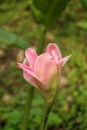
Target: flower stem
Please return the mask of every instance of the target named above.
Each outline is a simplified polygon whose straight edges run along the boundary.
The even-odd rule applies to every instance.
[[[37,53],[40,54],[42,52],[45,41],[46,29],[46,27],[42,25],[40,26],[40,30],[39,41],[37,47]]]
[[[27,130],[27,128],[29,116],[30,111],[33,97],[34,93],[34,87],[30,86],[28,88],[27,86],[27,91],[26,104],[25,105],[23,117],[20,128],[22,129],[20,130]]]
[[[47,130],[47,124],[48,118],[52,107],[53,101],[50,105],[46,100],[44,102],[42,114],[41,122],[40,126],[40,130]]]

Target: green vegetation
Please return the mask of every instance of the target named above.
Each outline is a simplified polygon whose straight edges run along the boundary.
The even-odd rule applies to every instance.
[[[65,67],[64,67],[62,72],[61,87],[59,90],[58,97],[49,118],[49,130],[54,130],[58,129],[67,130],[87,130],[87,100],[86,102],[87,96],[87,10],[80,1],[74,1],[72,0],[63,14],[57,22],[52,26],[48,28],[46,38],[46,43],[53,42],[58,43],[64,56],[69,54],[73,55]],[[22,77],[22,72],[16,67],[16,62],[23,60],[24,52],[11,44],[16,41],[8,39],[9,43],[7,41],[0,39],[0,96],[0,130],[20,130],[20,123],[22,119],[23,106],[25,105],[25,101],[27,88],[29,86],[26,82]],[[31,14],[31,8],[30,3],[22,0],[18,2],[14,0],[14,2],[10,2],[5,1],[0,3],[0,28],[15,34],[15,39],[17,35],[18,36],[23,39],[23,41],[19,40],[22,44],[24,40],[29,44],[27,45],[35,47],[38,41],[40,31]],[[40,121],[43,100],[37,90],[35,90],[31,113],[29,119],[28,130],[38,130]],[[8,46],[8,44],[10,45],[12,46]]]

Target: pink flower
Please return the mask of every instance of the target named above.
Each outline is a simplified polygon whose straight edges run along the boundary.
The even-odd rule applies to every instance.
[[[49,83],[56,69],[56,71],[61,71],[62,66],[67,62],[70,57],[70,55],[63,58],[62,57],[61,53],[57,45],[53,43],[49,43],[44,54],[43,52],[42,54],[38,56],[36,52],[31,48],[29,48],[25,50],[25,54],[26,58],[25,58],[23,63],[18,63],[18,67],[22,69],[23,69],[23,75],[26,81],[27,81],[33,85],[34,86],[41,89],[41,90],[45,90],[48,89]]]

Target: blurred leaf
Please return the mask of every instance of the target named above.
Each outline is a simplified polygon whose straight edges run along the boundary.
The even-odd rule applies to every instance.
[[[69,0],[33,0],[33,6],[32,7],[36,21],[37,22],[42,24],[46,24],[44,25],[48,26],[54,23],[64,10],[66,7]]]
[[[13,45],[14,45],[24,50],[28,47],[28,44],[20,38],[15,35],[4,30],[0,29],[0,44],[2,44],[2,46],[7,47]]]
[[[9,112],[8,117],[8,119],[4,128],[4,130],[13,130],[17,129],[18,130],[19,126],[20,118],[21,120],[21,115],[20,111],[15,110],[11,112]]]
[[[41,115],[41,111],[43,111],[39,108],[35,108],[31,110],[30,119],[37,124],[39,124]]]
[[[83,29],[87,29],[87,21],[79,21],[78,23],[77,21],[77,26]]]
[[[33,99],[33,103],[36,105],[40,105],[43,104],[43,97],[42,99],[40,95],[38,95]]]
[[[63,120],[59,117],[58,116],[56,113],[51,112],[49,117],[48,124],[51,125],[57,125],[61,123],[62,121]]]
[[[83,6],[83,7],[87,9],[87,0],[80,0],[80,1]]]

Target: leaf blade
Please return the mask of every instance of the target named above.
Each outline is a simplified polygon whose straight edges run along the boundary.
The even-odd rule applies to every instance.
[[[36,18],[36,22],[43,24],[46,26],[52,25],[57,19],[57,17],[58,19],[66,7],[68,3],[70,0],[33,0],[33,5],[40,13],[41,11],[41,15],[37,15],[35,16]]]
[[[20,38],[14,34],[12,33],[10,33],[2,29],[0,29],[0,44],[3,44],[1,45],[7,47],[13,45],[18,47],[24,50],[28,47],[28,44]]]

